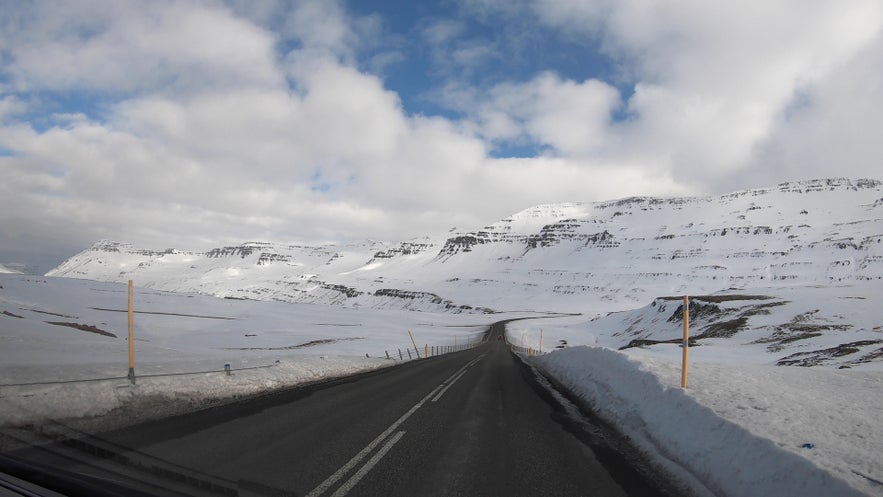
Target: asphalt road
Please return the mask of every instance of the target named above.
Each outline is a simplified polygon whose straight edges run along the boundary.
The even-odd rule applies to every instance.
[[[598,441],[598,431],[572,415],[537,380],[532,370],[512,355],[505,342],[497,339],[504,326],[496,324],[489,332],[487,342],[475,348],[320,385],[284,391],[249,400],[60,444],[24,454],[30,459],[128,485],[154,495],[167,494],[334,496],[584,496],[663,495],[656,487],[667,483],[634,469],[630,461]]]

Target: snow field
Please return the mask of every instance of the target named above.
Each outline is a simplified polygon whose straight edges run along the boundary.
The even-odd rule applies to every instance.
[[[389,366],[397,362],[400,348],[405,360],[416,356],[408,332],[413,334],[422,357],[425,346],[479,344],[489,324],[500,317],[348,309],[339,307],[225,299],[136,288],[134,321],[136,386],[125,379],[128,369],[127,312],[127,290],[124,284],[17,275],[0,275],[0,427],[38,423],[42,420],[97,417],[152,398],[143,415],[150,417],[166,415],[171,411],[197,407],[223,399],[255,394],[265,391]],[[111,337],[46,322],[63,322],[94,326],[117,336]],[[224,364],[231,364],[232,376],[224,374]],[[386,350],[393,359],[386,360]]]
[[[883,371],[871,370],[783,367],[722,362],[704,362],[700,360],[690,365],[687,395],[713,411],[715,415],[734,423],[756,436],[768,439],[784,450],[809,460],[821,468],[871,494],[883,494],[883,486],[872,481],[883,481],[883,431],[883,404],[878,396],[883,389]],[[673,387],[680,385],[681,362],[651,350],[635,349],[626,355],[639,362],[641,369],[656,375],[662,385]]]

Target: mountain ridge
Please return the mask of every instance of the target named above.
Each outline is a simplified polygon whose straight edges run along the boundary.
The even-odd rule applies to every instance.
[[[700,293],[762,285],[855,284],[883,279],[883,182],[871,179],[829,178],[782,183],[773,187],[742,190],[718,196],[684,197],[633,197],[597,202],[571,202],[533,206],[478,229],[426,236],[396,243],[370,241],[346,244],[306,245],[252,242],[203,251],[138,249],[130,244],[102,240],[49,271],[46,275],[113,281],[131,279],[148,288],[240,298],[450,312],[483,312],[525,309],[540,311],[599,313],[644,305],[656,296],[691,292]]]

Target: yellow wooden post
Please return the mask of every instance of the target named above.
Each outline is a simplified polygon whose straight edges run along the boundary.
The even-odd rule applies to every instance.
[[[408,330],[408,333],[411,340],[416,353],[418,358],[420,357],[419,354],[419,350],[417,346],[413,336],[410,330]]]
[[[683,327],[682,364],[681,387],[687,389],[688,363],[689,335],[689,297],[684,295],[683,302],[683,306],[684,310],[683,315]]]
[[[129,364],[128,377],[133,385],[135,384],[134,361],[134,350],[133,327],[133,281],[128,279],[128,348]]]
[[[533,353],[533,348],[531,347],[529,347],[529,357],[532,357]]]

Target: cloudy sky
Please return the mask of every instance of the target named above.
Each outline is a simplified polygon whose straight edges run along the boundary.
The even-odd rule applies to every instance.
[[[878,0],[752,0],[744,2],[615,0],[263,1],[0,1],[0,263],[25,263],[44,271],[101,238],[129,242],[148,248],[200,249],[246,241],[317,242],[369,239],[394,241],[453,228],[473,229],[538,203],[604,200],[626,196],[715,194],[791,180],[830,176],[883,177],[883,4]]]

